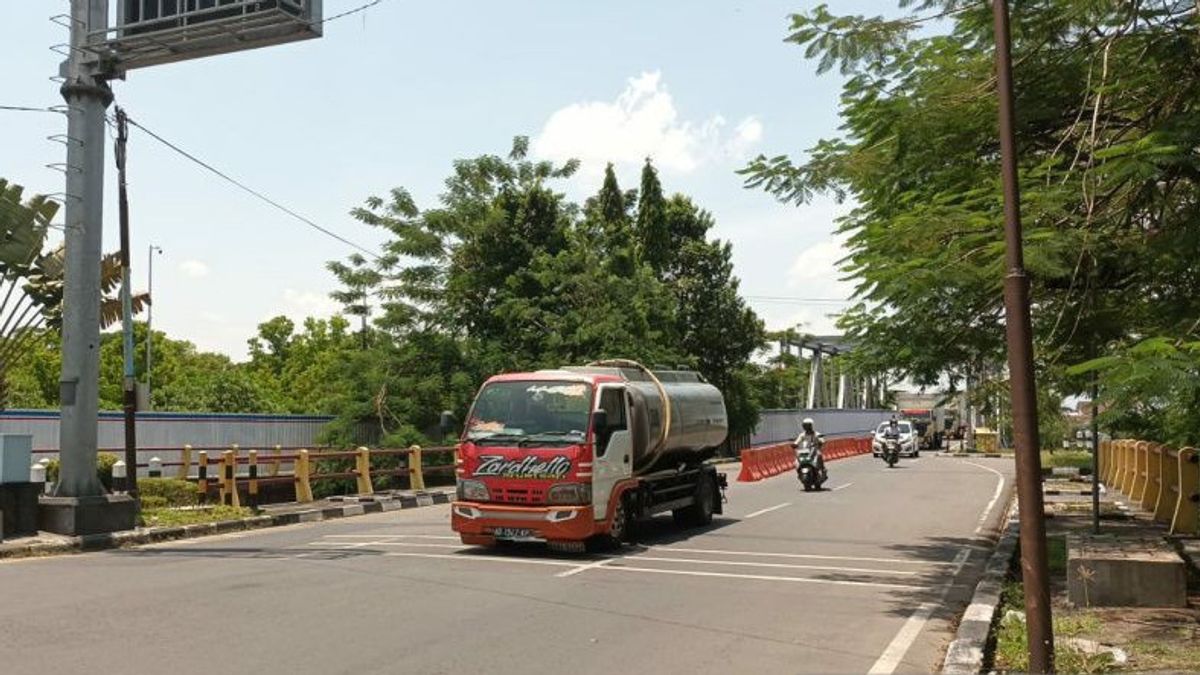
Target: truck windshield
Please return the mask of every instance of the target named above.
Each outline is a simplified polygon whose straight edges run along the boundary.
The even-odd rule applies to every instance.
[[[515,441],[520,445],[536,444],[577,443],[585,438],[592,398],[591,387],[584,383],[561,381],[516,381],[491,383],[485,386],[477,398],[466,425],[466,438],[479,443]]]

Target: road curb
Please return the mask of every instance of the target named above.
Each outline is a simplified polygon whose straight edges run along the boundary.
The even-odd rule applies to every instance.
[[[439,491],[412,495],[381,496],[369,501],[354,502],[339,506],[330,506],[254,516],[240,519],[176,526],[148,528],[65,538],[60,541],[10,545],[0,543],[0,560],[97,551],[139,545],[305,523],[450,503],[453,491]]]
[[[1014,500],[1009,511],[1007,522],[998,542],[976,587],[970,603],[964,612],[953,640],[948,648],[941,672],[945,675],[974,675],[982,671],[986,646],[999,605],[1005,579],[1010,569],[1019,538],[1018,514]]]

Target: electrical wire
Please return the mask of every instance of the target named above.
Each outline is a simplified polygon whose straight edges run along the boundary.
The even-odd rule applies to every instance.
[[[381,257],[376,253],[324,227],[260,192],[233,178],[211,165],[152,131],[130,117],[126,119],[129,124],[139,129],[160,143],[217,176],[266,203],[320,232],[377,260]]]
[[[372,1],[355,8],[342,12],[315,22],[310,22],[310,25],[320,25],[349,16],[362,12],[383,2],[383,0],[372,0]]]
[[[0,110],[22,112],[37,112],[58,114],[62,114],[62,111],[57,110],[53,110],[49,108],[42,108],[22,106],[0,105]]]

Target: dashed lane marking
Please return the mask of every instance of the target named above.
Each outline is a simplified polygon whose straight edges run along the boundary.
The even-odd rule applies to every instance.
[[[874,562],[894,564],[927,565],[956,565],[954,561],[921,560],[894,558],[847,556],[792,553],[765,552],[735,551],[712,549],[702,549],[675,547],[650,546],[645,548],[649,550],[665,551],[685,553],[718,554],[736,556],[771,557],[786,558],[833,560],[860,562]]]
[[[787,502],[756,511],[743,517],[743,519],[751,519],[764,514],[788,507],[793,503]]]
[[[561,578],[568,577],[578,574],[585,571],[599,568],[615,560],[621,559],[623,557],[607,557],[603,559],[590,562],[586,564],[576,566],[572,569],[557,574],[556,576]]]
[[[781,576],[746,574],[652,568],[610,564],[596,569],[607,571],[636,572],[656,574],[753,580],[772,581],[791,583],[801,583],[901,590],[928,590],[922,586],[881,582],[873,582]]]
[[[610,560],[644,561],[707,565],[737,566],[784,569],[835,571],[849,573],[913,576],[917,576],[921,572],[913,571],[866,568],[843,567],[830,565],[813,565],[722,560],[711,560],[688,558],[678,558],[635,555],[610,558]]]
[[[847,488],[853,485],[855,483],[851,482],[842,485],[831,488],[831,491],[834,492]]]

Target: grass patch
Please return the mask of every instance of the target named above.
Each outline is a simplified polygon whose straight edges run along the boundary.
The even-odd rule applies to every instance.
[[[221,505],[210,507],[187,509],[165,508],[144,508],[141,517],[143,526],[150,527],[167,527],[206,523],[245,518],[255,515],[250,508]]]
[[[1059,450],[1052,452],[1044,449],[1041,454],[1041,460],[1043,468],[1090,468],[1092,464],[1092,457],[1090,451],[1082,450]]]
[[[999,612],[1000,620],[995,633],[994,669],[1001,673],[1019,673],[1028,671],[1028,643],[1024,613],[1024,595],[1022,582],[1010,580],[1003,587]],[[1088,654],[1066,643],[1066,639],[1074,637],[1091,637],[1099,634],[1103,627],[1101,620],[1090,612],[1082,611],[1068,613],[1056,612],[1053,618],[1053,631],[1055,638],[1055,664],[1058,672],[1073,673],[1099,673],[1116,671],[1117,667],[1110,654]],[[1065,569],[1065,538],[1050,538],[1051,567],[1053,571],[1055,542],[1061,545],[1061,563]],[[1020,615],[1009,615],[1010,611],[1020,612]]]
[[[1046,538],[1047,546],[1047,552],[1049,572],[1053,575],[1065,575],[1067,570],[1067,546],[1066,537],[1060,536],[1050,536]]]

